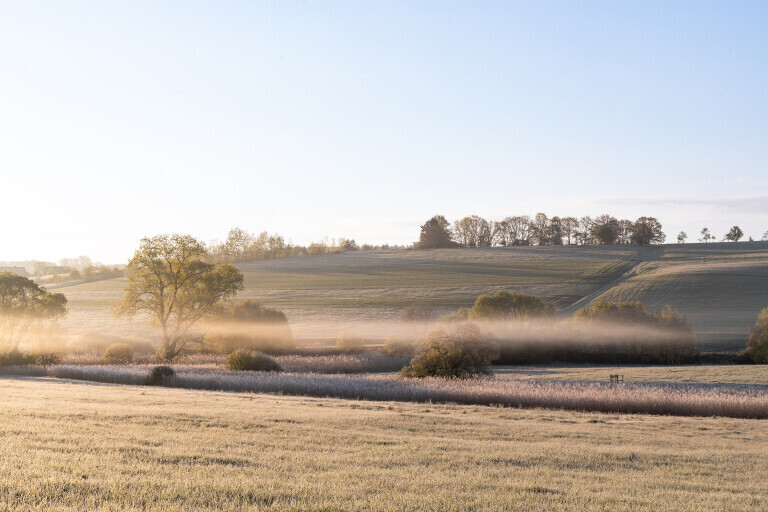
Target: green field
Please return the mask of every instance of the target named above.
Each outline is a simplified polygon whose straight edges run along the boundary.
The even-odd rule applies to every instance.
[[[697,511],[718,510],[764,510],[768,495],[768,434],[761,420],[623,415],[485,407],[362,401],[210,392],[110,385],[35,378],[2,378],[0,438],[0,510],[525,510]]]
[[[246,290],[238,297],[258,299],[286,311],[297,338],[332,338],[345,328],[369,329],[373,337],[387,337],[366,324],[391,322],[409,305],[430,304],[445,313],[471,304],[480,293],[492,293],[498,289],[513,289],[541,296],[566,315],[595,299],[603,297],[613,300],[639,300],[653,310],[671,304],[690,319],[704,349],[737,351],[744,346],[747,326],[753,323],[760,309],[768,305],[768,242],[743,242],[732,244],[719,243],[653,246],[599,246],[529,247],[419,251],[365,251],[239,263],[246,279]],[[82,329],[113,330],[147,336],[149,332],[142,323],[115,325],[108,314],[109,303],[120,298],[124,278],[58,288],[70,299],[71,315],[66,324],[71,333]]]

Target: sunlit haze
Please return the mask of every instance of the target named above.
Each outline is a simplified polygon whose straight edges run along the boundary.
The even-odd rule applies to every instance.
[[[418,239],[420,224],[438,212],[451,220],[473,214],[495,219],[517,214],[655,216],[662,222],[669,243],[681,229],[694,240],[705,225],[719,238],[734,224],[758,240],[768,228],[768,30],[768,3],[686,2],[279,2],[2,2],[0,12],[0,260],[53,260],[85,254],[107,263],[125,263],[144,236],[173,232],[188,233],[204,241],[223,239],[230,228],[276,232],[298,244],[338,236],[376,244],[408,244]]]

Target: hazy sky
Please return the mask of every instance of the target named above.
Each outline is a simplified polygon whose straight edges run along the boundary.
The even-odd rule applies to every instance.
[[[330,1],[124,2],[0,1],[0,259],[56,259],[84,254],[105,262],[125,262],[143,236],[167,232],[186,232],[206,241],[224,238],[230,227],[278,232],[298,243],[341,236],[372,243],[408,243],[417,239],[420,224],[437,212],[452,219],[474,213],[493,219],[515,214],[657,216],[671,241],[682,228],[694,239],[705,224],[720,237],[734,223],[758,239],[768,227],[768,2],[562,2]]]

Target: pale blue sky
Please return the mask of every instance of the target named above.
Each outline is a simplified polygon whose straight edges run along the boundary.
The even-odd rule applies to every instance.
[[[720,237],[734,223],[758,239],[768,227],[768,2],[359,2],[120,2],[0,2],[0,259],[56,259],[84,254],[106,262],[124,262],[143,236],[172,231],[190,233],[205,241],[224,237],[230,227],[278,232],[299,242],[342,236],[373,243],[410,243],[418,237],[418,226],[436,212],[453,219],[474,213],[493,219],[516,214],[658,216],[671,240],[683,228],[693,240],[706,224]]]

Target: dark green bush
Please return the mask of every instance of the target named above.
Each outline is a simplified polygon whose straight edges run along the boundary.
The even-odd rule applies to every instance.
[[[134,351],[133,347],[125,343],[114,343],[105,350],[103,357],[106,362],[116,364],[128,364],[132,362],[134,357]]]
[[[499,350],[497,345],[475,325],[467,323],[459,325],[451,331],[441,328],[428,333],[425,342],[409,365],[401,369],[401,375],[407,377],[427,377],[431,376],[464,378],[482,374],[489,375],[493,373],[491,363],[499,356]]]
[[[145,380],[143,384],[150,386],[159,386],[163,384],[166,378],[175,376],[175,371],[171,367],[167,366],[157,366],[152,369],[150,373]]]
[[[284,370],[275,359],[265,354],[240,349],[229,355],[227,359],[227,368],[231,370],[248,371],[270,371],[279,372]]]

